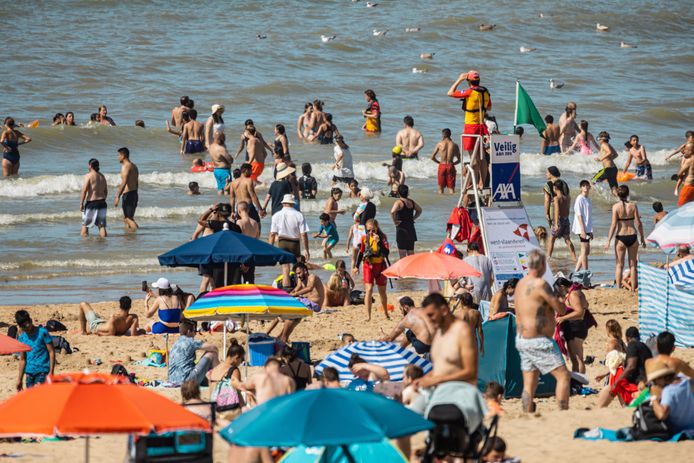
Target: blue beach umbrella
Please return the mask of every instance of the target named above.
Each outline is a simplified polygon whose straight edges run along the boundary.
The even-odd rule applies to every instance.
[[[375,462],[382,463],[406,463],[407,459],[402,453],[387,440],[376,443],[361,443],[344,446],[312,447],[300,446],[295,448],[282,457],[279,463],[371,463]],[[344,452],[346,447],[349,455]]]
[[[391,381],[402,381],[405,368],[410,364],[420,366],[426,375],[432,368],[431,362],[421,357],[414,352],[394,343],[377,341],[366,341],[349,344],[330,354],[316,367],[315,372],[320,375],[325,367],[332,367],[338,370],[340,381],[347,381],[355,379],[348,365],[352,354],[356,353],[368,363],[380,366],[387,370]]]
[[[303,445],[311,447],[322,446],[344,446],[355,443],[380,442],[384,439],[402,437],[433,428],[432,423],[399,403],[377,394],[356,392],[340,389],[313,389],[275,398],[246,412],[220,431],[220,435],[229,442],[240,446],[263,447],[277,446],[290,447]]]

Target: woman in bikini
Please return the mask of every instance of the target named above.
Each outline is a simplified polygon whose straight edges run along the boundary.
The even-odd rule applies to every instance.
[[[573,151],[578,145],[580,154],[587,155],[593,155],[592,145],[596,150],[600,149],[594,137],[588,130],[588,122],[584,120],[581,120],[579,126],[580,130],[578,136],[577,134],[572,145],[561,154],[565,154]]]
[[[605,247],[606,252],[609,248],[613,236],[615,239],[615,254],[616,258],[615,279],[616,288],[622,288],[622,279],[625,255],[628,255],[628,259],[630,271],[629,277],[631,285],[631,292],[636,291],[637,283],[637,272],[636,267],[638,255],[638,238],[640,235],[640,244],[645,247],[646,246],[643,228],[638,209],[636,204],[628,202],[629,192],[629,188],[625,185],[620,185],[617,189],[617,195],[620,201],[614,205],[612,209],[612,220],[608,236],[608,241]]]
[[[310,120],[312,116],[313,110],[313,103],[309,102],[305,104],[304,111],[299,117],[297,121],[297,136],[299,140],[303,140],[308,137],[311,133],[310,128]]]
[[[583,345],[587,337],[588,331],[588,325],[584,319],[588,308],[588,302],[580,286],[573,283],[565,278],[558,278],[555,283],[558,293],[563,297],[567,312],[564,316],[557,317],[556,321],[561,327],[566,344],[569,358],[572,366],[571,370],[585,375],[586,370],[584,360],[584,352]]]
[[[346,264],[344,260],[337,260],[335,264],[336,269],[329,279],[326,288],[324,307],[333,307],[346,306],[350,304],[350,295],[355,285],[353,280],[346,268]]]
[[[145,309],[147,318],[153,318],[156,314],[160,320],[148,323],[147,330],[153,334],[159,334],[170,333],[175,334],[179,333],[179,323],[184,309],[187,308],[189,301],[185,302],[180,295],[175,294],[167,278],[159,278],[156,282],[152,284],[152,288],[157,289],[158,293],[154,302],[150,308],[149,301],[154,295],[153,291],[148,291],[145,297]]]

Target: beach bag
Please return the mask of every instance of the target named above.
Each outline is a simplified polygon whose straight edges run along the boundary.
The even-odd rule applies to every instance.
[[[222,379],[218,382],[213,391],[211,397],[211,401],[216,403],[216,411],[219,412],[234,410],[242,406],[242,400],[237,390],[231,385],[231,377],[236,367],[231,367]]]
[[[63,331],[67,331],[67,327],[59,321],[52,319],[47,321],[45,326],[47,330],[48,331],[52,333],[52,332]]]
[[[569,278],[571,282],[579,284],[585,288],[591,288],[592,286],[591,280],[593,273],[589,270],[579,270],[571,273]]]
[[[8,327],[7,334],[10,338],[17,339],[18,337],[18,328],[16,325],[12,325]]]
[[[657,418],[650,402],[644,402],[637,406],[634,412],[632,419],[633,424],[632,429],[632,435],[635,440],[650,440],[657,439],[668,440],[671,435],[666,423]]]
[[[52,336],[52,343],[55,350],[59,352],[63,352],[66,354],[72,354],[73,350],[68,341],[64,337],[60,336]]]

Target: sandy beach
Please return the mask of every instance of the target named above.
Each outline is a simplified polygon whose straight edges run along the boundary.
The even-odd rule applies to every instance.
[[[572,397],[569,412],[560,412],[552,398],[538,400],[538,411],[534,416],[521,413],[520,399],[504,401],[505,416],[501,420],[499,434],[507,441],[509,454],[528,462],[558,461],[623,462],[657,460],[665,451],[672,461],[686,461],[694,450],[694,442],[685,442],[676,444],[643,442],[635,443],[590,442],[573,439],[573,432],[580,427],[595,427],[618,428],[628,426],[631,421],[631,409],[622,409],[615,403],[605,410],[595,409],[595,395],[586,397]],[[109,372],[114,362],[120,361],[140,378],[166,379],[166,369],[134,365],[135,361],[141,360],[149,349],[164,349],[164,338],[154,336],[122,337],[103,337],[78,335],[77,304],[35,305],[29,309],[37,324],[52,318],[62,321],[68,328],[68,333],[61,333],[79,352],[58,357],[57,372],[75,371],[87,368],[93,371]],[[387,321],[380,314],[367,324],[363,307],[349,306],[325,311],[301,323],[293,335],[294,340],[311,342],[312,359],[321,359],[340,345],[339,333],[350,332],[360,340],[376,339],[394,325],[395,321]],[[584,354],[596,357],[596,362],[586,368],[591,380],[605,368],[598,361],[604,357],[605,336],[603,327],[606,320],[614,317],[624,328],[637,325],[637,295],[610,289],[587,290],[590,307],[601,327],[590,330]],[[72,441],[15,444],[0,443],[0,460],[6,455],[16,455],[12,462],[50,462],[81,461],[85,441],[77,439]],[[101,436],[91,442],[93,461],[112,462],[124,461],[127,436]],[[18,362],[11,356],[2,356],[0,360],[0,401],[14,394]],[[227,461],[227,444],[218,436],[215,441],[215,461]],[[26,307],[3,307],[0,317],[0,330],[5,331],[16,309]],[[98,313],[104,315],[111,313],[118,306],[115,301],[92,304]],[[675,355],[694,363],[694,349],[677,349]],[[201,339],[222,345],[222,333],[201,335]],[[155,389],[175,401],[180,400],[178,389]],[[144,318],[142,300],[134,302],[133,312]],[[203,389],[203,399],[209,397],[209,389]],[[414,295],[417,302],[424,296],[423,292]],[[246,336],[237,332],[236,337],[242,342]],[[99,359],[104,363],[98,367],[91,363]],[[393,293],[391,302],[404,293]],[[593,380],[590,387],[600,388]],[[254,323],[253,328],[262,329]],[[414,440],[421,441],[421,435]]]

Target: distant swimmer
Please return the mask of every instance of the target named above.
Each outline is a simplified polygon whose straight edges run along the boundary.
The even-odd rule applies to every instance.
[[[458,145],[451,140],[451,130],[445,127],[442,131],[442,140],[436,146],[432,154],[431,158],[435,163],[439,164],[438,169],[437,181],[438,185],[438,194],[444,194],[444,188],[448,188],[448,193],[455,194],[455,184],[457,175],[455,166],[460,163],[460,150]]]
[[[84,177],[83,185],[80,196],[80,210],[82,213],[82,222],[81,235],[85,237],[88,236],[88,229],[94,226],[98,227],[99,231],[99,235],[104,239],[107,235],[106,228],[107,206],[107,182],[105,176],[100,173],[100,165],[97,159],[91,158],[88,163],[88,172]]]
[[[602,163],[603,170],[594,177],[595,182],[607,181],[613,195],[617,197],[617,189],[618,185],[617,178],[617,174],[618,170],[614,162],[618,155],[615,149],[609,144],[610,137],[609,133],[605,131],[599,133],[598,140],[600,143],[600,149],[598,157],[596,160]]]
[[[630,44],[623,42],[625,41],[621,41],[620,44],[620,48],[639,48],[635,45]]]
[[[596,30],[600,32],[605,32],[609,31],[609,27],[608,26],[597,23],[596,26]]]
[[[407,159],[418,159],[419,151],[424,147],[424,143],[422,135],[420,131],[414,128],[414,120],[412,116],[408,115],[403,118],[404,128],[399,131],[396,136],[396,145],[401,146],[402,150],[402,156]]]
[[[126,228],[130,231],[136,231],[139,227],[134,218],[135,212],[138,205],[139,196],[138,195],[139,171],[136,165],[130,161],[130,153],[128,147],[123,147],[118,150],[118,159],[121,164],[121,182],[117,190],[114,205],[116,208],[122,199],[122,208],[124,216],[124,221]]]
[[[537,48],[521,46],[519,49],[520,53],[529,53],[537,50]]]
[[[632,135],[629,140],[624,144],[629,154],[627,161],[622,171],[626,173],[633,159],[636,165],[636,177],[642,179],[652,180],[653,178],[651,165],[647,157],[645,147],[639,143],[639,139],[638,135]]]
[[[204,130],[205,147],[208,148],[214,139],[214,132],[224,132],[225,127],[224,124],[224,120],[222,116],[225,110],[224,106],[220,104],[214,104],[211,108],[211,114],[205,123]]]
[[[8,116],[4,121],[4,129],[0,137],[0,145],[2,145],[3,154],[2,159],[2,165],[3,177],[7,177],[13,175],[18,175],[20,164],[20,156],[18,146],[31,142],[31,138],[25,135],[21,132],[15,129],[15,120]]]
[[[98,109],[97,121],[100,125],[111,126],[116,126],[116,124],[112,118],[107,115],[108,113],[107,107],[105,105],[101,105]]]
[[[554,119],[552,115],[548,115],[545,117],[546,127],[541,136],[541,143],[540,152],[545,155],[561,154],[561,149],[559,143],[560,128],[554,124]]]
[[[461,74],[448,91],[447,96],[462,100],[462,108],[465,114],[464,134],[477,135],[473,137],[469,136],[463,137],[463,148],[470,155],[472,168],[476,176],[479,189],[483,188],[487,172],[487,168],[482,151],[482,140],[479,136],[490,135],[484,120],[485,113],[493,108],[489,91],[484,87],[480,86],[480,75],[478,71],[472,70],[467,73]],[[458,90],[458,86],[467,79],[469,87],[463,91]],[[477,156],[474,152],[476,146],[479,146],[479,151]],[[466,184],[463,188],[467,188]]]
[[[479,30],[482,31],[491,31],[495,29],[496,28],[496,24],[484,24],[484,23],[479,25]]]
[[[190,119],[183,127],[181,138],[181,154],[194,154],[206,151],[205,150],[205,127],[197,121],[197,110],[192,109],[187,112]]]
[[[225,141],[227,136],[222,132],[215,132],[213,141],[208,150],[214,166],[213,172],[216,182],[218,195],[223,195],[228,182],[230,181],[231,171],[230,171],[233,160],[226,147]]]
[[[577,106],[575,102],[568,102],[565,107],[565,110],[559,118],[560,136],[559,142],[562,148],[562,152],[567,152],[572,144],[579,129],[579,127],[576,121],[576,112]]]
[[[368,88],[364,93],[365,99],[368,105],[366,109],[361,113],[365,119],[365,123],[361,128],[368,133],[381,133],[381,113],[380,104],[377,99],[374,91]]]
[[[70,111],[68,111],[65,115],[65,120],[64,125],[72,126],[76,126],[74,112]]]
[[[182,96],[180,99],[180,104],[171,110],[170,125],[171,127],[180,129],[183,125],[183,113],[187,112],[189,108],[190,100],[188,96]]]
[[[323,43],[327,43],[332,41],[336,39],[336,35],[329,36],[323,35],[321,35],[321,40]]]
[[[549,79],[549,85],[551,89],[560,89],[564,87],[565,85],[565,83],[564,82],[556,81],[553,79]]]

